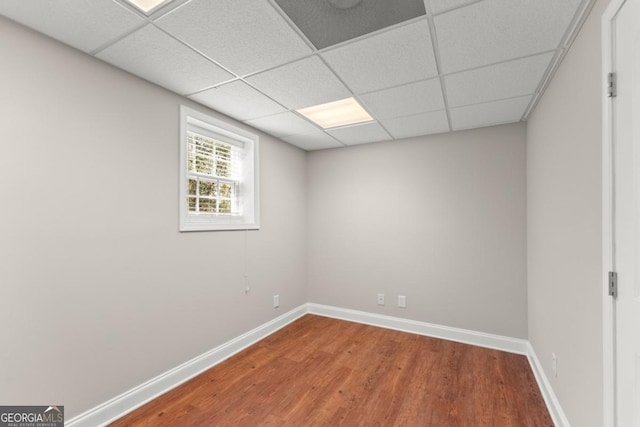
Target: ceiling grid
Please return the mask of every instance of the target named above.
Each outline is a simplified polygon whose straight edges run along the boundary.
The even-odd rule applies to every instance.
[[[19,0],[0,1],[0,14],[135,75],[166,88],[306,150],[340,147],[523,121],[530,115],[594,4],[594,0],[358,0],[169,0],[146,14],[126,0],[67,0],[63,2],[38,2]],[[297,109],[350,97],[357,99],[374,119],[361,124],[324,129],[303,117]]]

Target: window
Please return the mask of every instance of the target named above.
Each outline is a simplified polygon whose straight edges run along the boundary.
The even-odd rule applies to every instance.
[[[259,225],[258,169],[258,136],[184,106],[181,106],[180,193],[180,231],[258,229]]]

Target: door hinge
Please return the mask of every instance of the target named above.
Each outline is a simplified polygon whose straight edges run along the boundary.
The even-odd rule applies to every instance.
[[[613,297],[614,298],[616,298],[618,293],[618,285],[617,272],[609,272],[609,295]]]
[[[608,97],[616,97],[617,95],[617,83],[616,74],[612,72],[608,74],[607,79],[607,91]]]

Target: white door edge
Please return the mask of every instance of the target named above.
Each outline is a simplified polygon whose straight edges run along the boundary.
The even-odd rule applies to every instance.
[[[603,261],[602,288],[603,330],[603,427],[616,427],[615,390],[615,318],[614,301],[608,294],[608,271],[614,271],[613,224],[613,218],[614,195],[613,188],[614,183],[613,174],[613,116],[612,99],[606,96],[608,83],[607,78],[608,74],[614,71],[613,32],[613,20],[626,0],[611,0],[602,17],[601,25],[602,57],[602,133],[602,231],[603,235],[602,246]]]

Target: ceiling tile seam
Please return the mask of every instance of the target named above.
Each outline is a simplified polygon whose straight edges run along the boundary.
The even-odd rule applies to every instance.
[[[366,111],[374,118],[374,122],[376,122],[393,141],[395,138],[389,131],[382,122],[380,118],[374,117],[372,116],[370,112],[370,108],[365,108]],[[363,107],[363,108],[367,106],[366,102],[358,95],[354,95],[354,96],[357,100]]]
[[[323,133],[328,136],[332,138],[335,142],[343,146],[339,147],[329,147],[319,148],[321,149],[342,148],[347,147],[348,145],[339,140],[332,135],[327,132],[323,130]],[[307,133],[305,134],[293,134],[280,137],[275,137],[286,143],[289,143],[286,141],[284,141],[284,138],[295,137],[301,137],[310,135],[312,135]],[[304,150],[307,151],[312,151],[315,149],[311,149],[309,150]]]
[[[256,71],[241,75],[240,76],[241,79],[245,79],[253,77],[259,74],[265,73],[267,72],[276,70],[276,69],[290,65],[296,62],[305,60],[318,55],[317,51],[298,57],[294,59],[283,62],[273,66],[270,66],[266,68],[260,69]]]
[[[418,22],[424,20],[426,20],[429,13],[427,14],[409,19],[387,27],[341,42],[334,45],[328,46],[322,49],[318,50],[321,55],[361,41],[383,34],[387,32],[395,30]]]
[[[402,87],[411,85],[432,80],[438,79],[439,77],[438,75],[430,77],[416,80],[398,84],[396,85],[388,86],[382,89],[376,89],[371,91],[367,91],[356,94],[362,96],[374,94],[385,91],[389,90],[402,88]]]
[[[584,0],[582,6],[582,10],[579,9],[574,18],[574,22],[570,25],[561,42],[560,47],[547,70],[546,74],[541,81],[536,91],[536,94],[525,111],[521,120],[526,121],[531,113],[536,107],[542,96],[563,60],[576,38],[595,4],[595,0]]]
[[[340,144],[343,146],[341,147],[328,147],[331,148],[343,148],[348,146],[349,145],[341,141],[329,133],[325,130],[324,129],[324,133],[332,138]]]
[[[232,82],[242,81],[242,79],[238,77],[237,77],[232,78],[232,79],[218,83],[215,84],[195,91],[184,95],[186,97],[190,97],[207,91],[213,89],[218,88],[227,84],[234,83]]]
[[[500,121],[492,122],[478,126],[465,127],[457,128],[456,131],[462,131],[478,129],[495,126],[497,126],[516,123],[520,123],[520,121],[515,122],[507,120],[508,121]]]
[[[378,118],[373,116],[370,111],[365,101],[361,99],[359,95],[353,95],[354,97],[360,104],[370,115],[373,119],[373,121],[353,124],[336,127],[338,128],[355,127],[369,123],[377,123],[384,131],[390,138],[391,141],[395,139],[389,131],[382,122],[383,119]],[[422,114],[421,112],[417,114]]]
[[[526,122],[530,113],[534,110],[538,103],[541,97],[541,93],[537,92],[533,96],[530,102],[524,112],[520,120],[520,121],[525,122]]]
[[[564,34],[558,47],[560,48],[564,47],[568,50],[570,48],[587,18],[590,12],[595,4],[595,0],[583,0],[583,2],[576,12],[572,20]]]
[[[420,116],[427,114],[430,114],[438,112],[443,112],[446,110],[442,109],[438,109],[430,112],[426,112],[414,113],[398,117],[391,118],[385,119],[381,119],[384,121],[395,121],[399,119],[403,119],[408,118]]]
[[[535,92],[535,96],[532,100],[522,116],[522,120],[525,121],[527,120],[529,114],[534,110],[537,103],[549,84],[555,74],[568,50],[563,48],[559,48],[556,52],[537,87]]]
[[[96,48],[89,52],[90,55],[95,56],[104,50],[116,44],[152,23],[146,19],[145,22],[142,23],[110,40],[100,45]]]
[[[435,60],[436,69],[440,82],[444,106],[446,116],[449,128],[449,131],[453,131],[453,127],[448,100],[445,80],[442,74],[441,62],[437,34],[432,13],[431,12],[431,5],[428,1],[428,7],[429,11],[427,14],[427,18],[433,52]]]
[[[219,63],[215,60],[186,42],[175,36],[171,33],[165,30],[157,25],[153,22],[151,24],[157,29],[173,39],[194,52],[220,68],[233,76],[235,76],[232,80],[239,78],[239,75],[228,68]]]
[[[524,94],[495,99],[487,101],[480,102],[450,107],[452,111],[464,108],[483,105],[487,104],[491,104],[497,102],[510,100],[532,96],[535,96],[537,92],[530,93]]]
[[[320,55],[317,55],[318,57],[321,61],[337,79],[347,90],[351,95],[351,97],[355,97],[355,92],[342,78],[330,65],[325,59],[325,58]],[[370,113],[369,111],[366,112]]]
[[[264,92],[257,88],[256,86],[249,82],[241,78],[240,80],[250,87],[270,100],[284,108],[287,111],[296,113],[296,110],[294,110],[283,104]],[[263,116],[254,118],[254,119],[271,116],[269,115],[265,116]],[[302,116],[306,120],[310,122],[309,120]],[[282,112],[278,113],[274,113],[277,114],[282,114]]]
[[[95,56],[104,50],[121,41],[125,38],[142,29],[148,24],[153,24],[155,20],[156,20],[191,1],[192,0],[172,0],[150,15],[145,14],[145,13],[137,8],[127,0],[112,0],[112,2],[137,16],[145,21],[129,31],[123,33],[113,39],[102,44],[93,50],[89,52],[90,55]]]
[[[366,105],[361,98],[357,96],[355,92],[329,64],[322,55],[317,55],[320,59],[329,70],[347,89],[351,94],[351,96],[357,100],[364,108]],[[377,117],[373,115],[370,108],[365,108],[366,112],[375,120],[373,121],[378,123],[388,135],[392,135],[384,126]]]
[[[156,10],[149,15],[148,16],[151,21],[155,21],[171,13],[180,8],[186,4],[191,2],[191,0],[172,0],[167,3]],[[122,1],[128,1],[124,0]]]
[[[388,120],[417,115],[421,114],[425,114],[439,111],[443,111],[443,108],[435,108],[413,113],[406,115],[397,115],[380,118],[375,120]],[[365,100],[360,97],[363,95],[355,95],[361,105],[369,112],[370,106]],[[432,80],[434,79],[429,79]]]
[[[291,19],[280,7],[274,0],[268,0],[268,2],[274,9],[278,14],[289,26],[308,46],[314,53],[319,51],[313,44]]]
[[[471,71],[473,71],[504,64],[534,57],[556,52],[559,49],[557,48],[542,51],[527,55],[508,59],[488,64],[464,69],[444,74],[441,76],[447,77]]]
[[[311,124],[319,130],[324,132],[325,130],[313,121],[309,120],[295,110],[288,109],[287,107],[283,107],[288,110],[284,112],[279,112],[266,115],[250,119],[243,120],[242,122],[250,126],[255,127],[250,123],[246,123],[253,120],[268,118],[271,117],[288,112],[293,114]],[[293,133],[291,134],[286,134],[276,138],[282,139],[286,137],[295,136],[307,135],[308,134]],[[269,133],[264,131],[262,132]]]
[[[152,12],[153,13],[148,14],[134,6],[130,1],[126,0],[111,0],[120,5],[148,21],[151,22],[158,19],[167,14],[180,7],[185,3],[192,0],[172,0],[161,6]]]
[[[431,14],[434,16],[439,16],[453,11],[467,7],[478,3],[485,0],[477,0],[466,4],[455,6],[448,9],[446,9],[435,14],[432,12]]]

